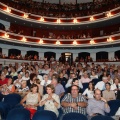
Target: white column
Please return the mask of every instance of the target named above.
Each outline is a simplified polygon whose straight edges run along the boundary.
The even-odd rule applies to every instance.
[[[61,55],[61,53],[56,53],[56,60],[59,60],[59,58]]]
[[[39,59],[42,60],[44,59],[44,52],[39,52]]]
[[[21,50],[21,55],[24,56],[25,56],[27,52],[23,50]]]
[[[115,60],[114,59],[114,52],[109,52],[108,55],[108,59],[111,61]]]
[[[4,48],[2,48],[2,54],[5,54],[6,57],[8,57],[8,49]]]
[[[90,57],[91,57],[93,61],[96,61],[96,53],[90,53]]]
[[[74,62],[77,56],[78,58],[78,53],[73,53],[73,60]]]

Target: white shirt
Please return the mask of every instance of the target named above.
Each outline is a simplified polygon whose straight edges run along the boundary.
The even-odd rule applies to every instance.
[[[47,74],[49,74],[50,69],[46,70],[44,69],[43,68],[42,73]]]
[[[94,92],[90,90],[87,88],[83,93],[82,95],[87,95],[88,98],[93,98]]]
[[[44,109],[47,110],[52,111],[58,116],[59,113],[58,110],[60,107],[60,99],[58,95],[54,94],[53,93],[52,98],[58,103],[58,107],[55,106],[53,100],[47,100],[47,101],[44,106]],[[49,95],[47,94],[45,94],[42,99],[41,102],[48,98]]]
[[[28,78],[24,76],[23,75],[22,80],[26,80],[26,81],[30,79],[28,76]]]
[[[47,81],[46,85],[45,84],[45,80],[42,80],[41,83],[42,86],[46,86],[49,84],[51,84],[51,80],[47,80]]]
[[[44,78],[40,75],[37,75],[37,77],[41,82],[43,79]]]
[[[102,81],[98,82],[95,86],[95,89],[104,90],[105,88],[105,83]]]
[[[72,86],[72,83],[73,79],[69,79],[66,85],[64,86],[67,88]],[[79,81],[79,87],[82,88],[83,88],[83,86],[80,80]]]
[[[98,79],[98,75],[92,76],[91,74],[90,78],[91,80],[96,79]]]
[[[117,89],[115,82],[112,86],[111,84],[111,90],[113,90]],[[120,83],[118,83],[118,87],[120,91]],[[117,93],[117,91],[114,92]]]

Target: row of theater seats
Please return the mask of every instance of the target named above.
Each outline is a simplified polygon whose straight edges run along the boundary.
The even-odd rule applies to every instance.
[[[30,120],[30,112],[28,110],[24,109],[22,105],[19,104],[21,100],[21,96],[18,94],[13,93],[15,94],[10,94],[5,96],[4,98],[5,99],[0,102],[0,111],[2,120]],[[59,110],[59,117],[57,118],[55,114],[56,113],[52,113],[54,112],[44,110],[44,106],[42,107],[38,107],[37,111],[34,115],[32,120],[60,120],[60,119],[63,114],[63,112],[61,108]],[[101,116],[95,117],[91,120],[114,120],[109,116],[114,116],[118,109],[119,109],[120,105],[120,100],[112,100],[108,102],[109,105],[111,110],[109,114],[106,114],[106,116]],[[87,120],[87,115],[85,116],[81,114],[75,113],[69,113],[71,114],[67,114],[63,116],[62,120]]]

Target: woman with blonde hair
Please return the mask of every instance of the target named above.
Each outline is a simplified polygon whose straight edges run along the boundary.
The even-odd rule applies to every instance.
[[[59,113],[58,110],[60,107],[60,100],[59,96],[54,93],[55,91],[55,89],[53,85],[51,84],[47,85],[46,88],[47,94],[46,94],[43,96],[41,101],[40,102],[40,106],[43,106],[44,104],[44,110],[46,110],[53,111],[58,117]]]

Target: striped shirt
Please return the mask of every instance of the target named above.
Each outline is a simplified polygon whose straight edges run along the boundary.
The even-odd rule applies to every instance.
[[[69,92],[67,95],[65,95],[62,101],[62,102],[75,103],[82,102],[86,102],[85,98],[80,94],[79,93],[78,97],[74,98],[72,96]],[[78,109],[76,110],[71,107],[62,107],[63,111],[65,114],[68,113],[75,112],[76,113],[80,113],[84,115],[86,115],[86,108],[85,108],[78,106]]]

